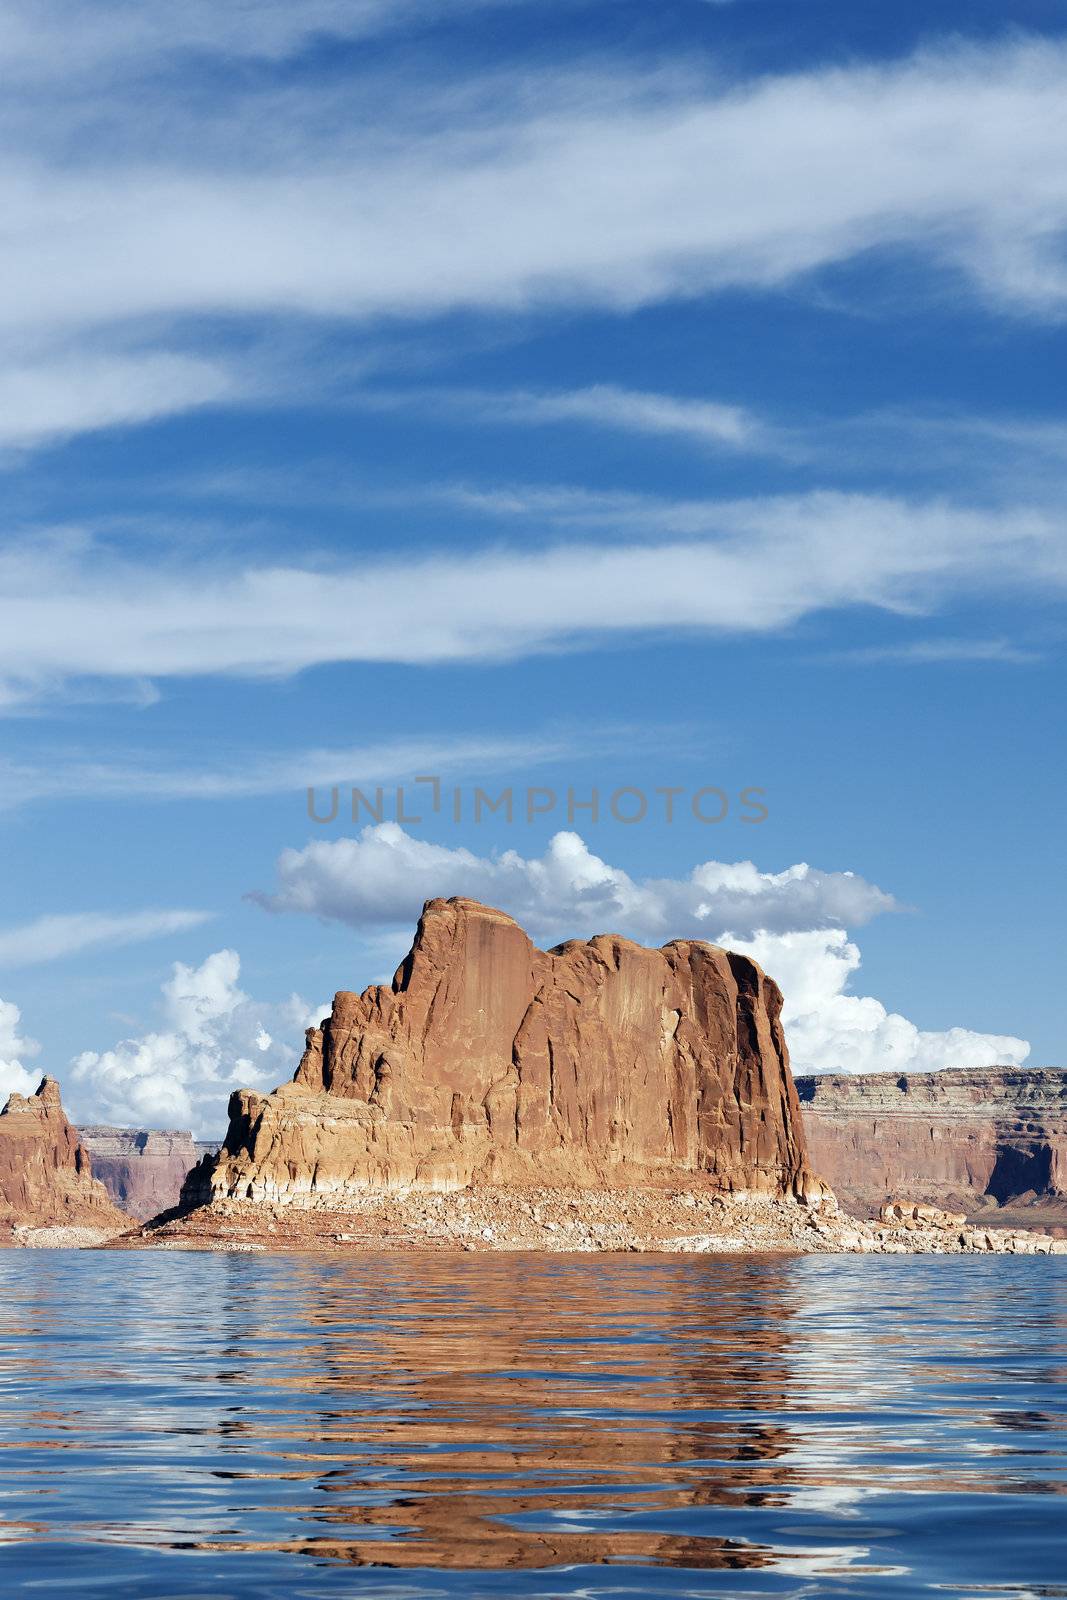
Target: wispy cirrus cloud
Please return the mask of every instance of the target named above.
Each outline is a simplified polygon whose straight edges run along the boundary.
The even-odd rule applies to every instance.
[[[546,391],[517,388],[379,387],[374,381],[353,385],[337,403],[343,408],[435,420],[463,430],[578,426],[692,447],[694,453],[762,457],[845,489],[850,482],[907,481],[912,500],[957,496],[962,481],[975,502],[1006,508],[1016,505],[1057,515],[1067,477],[1067,418],[915,406],[818,415],[780,406],[765,413],[721,399],[630,390],[613,385],[594,385],[581,391]],[[391,486],[334,458],[283,470],[263,465],[176,475],[166,482],[167,492],[186,503],[237,504],[288,516],[327,507],[370,514],[376,511],[416,513],[442,505],[499,522],[523,518],[544,528],[583,529],[619,534],[666,532],[704,535],[715,532],[723,502],[710,497],[669,495],[569,482],[422,478]],[[606,392],[621,397],[619,409],[592,401],[585,416],[586,399]]]
[[[403,561],[307,564],[171,559],[137,560],[90,545],[40,556],[23,548],[0,553],[0,682],[14,684],[61,679],[284,675],[329,662],[497,661],[624,636],[653,637],[695,630],[721,637],[777,633],[816,613],[865,607],[905,615],[929,614],[968,595],[1006,592],[1060,600],[1067,588],[1067,531],[1059,514],[1028,507],[969,508],[881,496],[817,493],[738,501],[681,504],[635,499],[624,518],[626,537],[444,554],[411,554]],[[585,511],[605,514],[585,497]]]
[[[39,964],[98,948],[113,948],[187,931],[203,925],[214,914],[206,911],[173,909],[123,913],[92,912],[44,915],[24,924],[0,929],[0,966],[13,968]]]
[[[711,399],[639,390],[602,382],[573,390],[460,390],[445,388],[390,391],[369,389],[354,397],[354,402],[369,408],[421,411],[436,415],[461,416],[484,424],[534,426],[575,424],[632,434],[681,439],[694,445],[750,453],[786,453],[790,445],[747,408]]]
[[[712,62],[679,61],[650,71],[624,56],[547,71],[493,71],[458,79],[418,66],[396,76],[355,52],[338,80],[270,72],[324,35],[350,39],[438,20],[469,21],[469,8],[434,0],[246,6],[76,5],[70,0],[8,6],[0,23],[0,52],[10,90],[1,118],[0,198],[6,229],[0,281],[0,387],[25,386],[32,404],[8,424],[23,447],[84,429],[143,421],[244,392],[210,327],[295,327],[314,317],[360,329],[431,320],[454,312],[554,314],[562,307],[625,310],[737,288],[773,292],[873,253],[904,254],[948,274],[995,310],[1059,318],[1067,307],[1067,137],[1061,109],[1067,45],[1051,38],[966,45],[957,39],[897,60],[727,80]],[[723,448],[763,448],[754,419],[728,403],[592,385],[511,401],[530,416],[687,437]],[[189,63],[190,54],[259,59],[263,74],[222,78],[214,99],[198,90],[198,74],[162,72],[161,62]],[[61,375],[70,350],[84,350],[84,371],[64,394]],[[134,358],[126,347],[133,332],[146,343]]]
[[[234,375],[217,362],[196,356],[162,351],[140,353],[64,349],[46,352],[35,361],[16,357],[0,367],[0,450],[24,450],[86,431],[141,424],[195,408],[244,397],[245,392]]]
[[[264,106],[246,94],[216,130],[189,107],[186,125],[153,155],[149,112],[139,95],[138,142],[123,144],[120,104],[113,133],[82,140],[76,164],[52,159],[49,119],[22,114],[0,172],[0,192],[10,235],[0,270],[0,331],[90,328],[132,319],[221,315],[425,318],[461,308],[510,311],[561,306],[636,307],[736,286],[770,290],[875,249],[905,251],[959,275],[999,309],[1059,315],[1067,301],[1067,277],[1059,238],[1067,222],[1067,136],[1061,110],[1067,47],[1058,40],[946,45],[900,60],[733,81],[695,82],[692,65],[650,75],[625,64],[540,78],[536,95],[522,75],[497,74],[480,85],[361,86],[365,114],[345,122],[315,116],[315,89],[292,90],[269,108],[274,143],[264,144]]]
[[[1021,646],[1006,637],[982,638],[931,638],[885,646],[861,648],[842,653],[842,658],[855,662],[876,664],[886,662],[912,663],[917,665],[985,662],[1018,665],[1032,664],[1042,659],[1041,652]]]
[[[581,738],[566,731],[534,730],[523,736],[414,737],[355,746],[311,747],[276,754],[253,748],[224,762],[187,759],[160,763],[155,752],[114,752],[107,758],[93,758],[77,748],[58,748],[53,759],[0,759],[0,809],[71,796],[112,800],[226,800],[302,791],[308,787],[410,783],[418,774],[446,775],[450,780],[472,773],[535,769],[539,764],[575,754],[633,744],[634,731],[608,725],[593,735],[583,731]]]
[[[9,81],[27,84],[71,75],[71,62],[77,63],[77,73],[142,72],[168,60],[206,55],[235,60],[279,60],[299,52],[318,39],[359,40],[411,26],[454,18],[476,9],[517,3],[521,0],[302,0],[296,7],[285,0],[190,0],[177,7],[155,0],[140,0],[132,7],[123,0],[96,0],[90,8],[74,0],[6,0],[0,27],[0,58]]]
[[[956,485],[964,472],[969,483],[1010,485],[1031,499],[1047,488],[1060,492],[1067,467],[1067,419],[921,406],[826,414],[778,406],[772,415],[718,396],[641,390],[609,382],[571,390],[433,387],[379,388],[370,384],[347,395],[347,404],[372,411],[407,413],[484,427],[587,427],[609,432],[670,440],[696,449],[775,458],[783,463],[833,471],[836,480],[885,470],[906,470],[916,483],[944,479]],[[540,505],[551,511],[553,491],[540,488]],[[554,491],[562,504],[567,491]],[[494,491],[486,491],[491,506]]]

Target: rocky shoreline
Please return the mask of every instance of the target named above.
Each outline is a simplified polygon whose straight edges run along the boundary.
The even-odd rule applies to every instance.
[[[219,1201],[182,1216],[172,1215],[110,1241],[110,1247],[354,1252],[435,1250],[468,1252],[521,1251],[544,1253],[640,1252],[697,1254],[771,1252],[795,1254],[1067,1254],[1067,1241],[1024,1230],[997,1230],[971,1226],[959,1215],[901,1202],[885,1207],[883,1217],[871,1222],[845,1214],[831,1196],[809,1201],[760,1195],[722,1195],[688,1188],[617,1190],[506,1189],[487,1187],[440,1193],[352,1193],[343,1204],[270,1205],[238,1200]]]

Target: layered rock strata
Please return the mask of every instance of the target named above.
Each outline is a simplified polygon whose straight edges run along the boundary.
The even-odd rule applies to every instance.
[[[973,1214],[992,1209],[1036,1207],[1067,1212],[1067,1070],[1001,1067],[954,1069],[931,1073],[814,1076],[797,1079],[811,1161],[846,1203],[873,1215],[887,1197],[899,1195]]]
[[[176,1206],[187,1174],[205,1152],[197,1147],[189,1131],[128,1129],[104,1126],[80,1127],[77,1134],[89,1155],[92,1173],[105,1187],[114,1204],[136,1219],[145,1219]]]
[[[782,997],[777,987],[750,959],[703,943],[675,941],[656,951],[611,935],[540,951],[509,916],[470,900],[428,901],[411,951],[389,986],[336,994],[330,1018],[311,1031],[294,1081],[266,1097],[246,1089],[232,1095],[226,1143],[191,1174],[182,1197],[185,1209],[234,1197],[264,1203],[333,1204],[358,1191],[453,1190],[475,1185],[604,1188],[674,1182],[684,1173],[716,1192],[819,1195],[823,1187],[811,1172],[780,1019]]]
[[[0,1229],[10,1234],[19,1229],[51,1228],[115,1232],[128,1227],[128,1221],[113,1204],[103,1185],[92,1176],[89,1156],[64,1113],[59,1086],[54,1078],[46,1076],[33,1096],[12,1094],[0,1115]]]

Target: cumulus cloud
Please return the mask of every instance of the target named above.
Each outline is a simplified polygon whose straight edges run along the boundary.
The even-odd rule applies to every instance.
[[[46,915],[25,924],[0,930],[0,965],[14,967],[41,963],[100,947],[114,947],[191,929],[206,922],[212,913],[190,910],[162,910],[127,914],[85,913]]]
[[[163,1028],[123,1040],[106,1052],[84,1051],[73,1060],[67,1090],[72,1115],[81,1123],[103,1122],[131,1126],[191,1128],[197,1135],[214,1136],[224,1129],[228,1096],[237,1086],[268,1090],[292,1074],[301,1049],[303,1028],[316,1024],[329,1007],[315,1011],[295,994],[282,1003],[256,1002],[239,987],[240,961],[236,951],[225,949],[212,953],[197,968],[176,962],[162,992]]]
[[[24,1066],[23,1060],[38,1055],[41,1047],[38,1042],[20,1033],[21,1013],[19,1007],[12,1002],[0,999],[0,1105],[6,1102],[7,1097],[13,1092],[29,1094],[35,1089],[37,1081]]]
[[[744,939],[726,930],[719,941],[750,955],[775,977],[785,996],[783,1016],[794,1072],[802,1073],[916,1072],[954,1067],[1021,1064],[1030,1052],[1027,1040],[1011,1036],[987,1034],[960,1027],[925,1032],[899,1013],[891,1013],[875,998],[848,993],[849,982],[862,963],[859,949],[843,929],[825,929],[778,933],[761,933]]]
[[[897,906],[890,895],[851,872],[823,872],[801,863],[778,873],[761,872],[751,861],[699,863],[685,878],[637,880],[593,854],[578,834],[559,832],[540,858],[525,859],[512,850],[489,858],[415,839],[393,824],[365,828],[358,838],[318,842],[281,854],[278,891],[253,897],[269,911],[311,914],[360,928],[412,927],[425,897],[463,895],[494,903],[511,914],[545,943],[615,931],[655,944],[672,937],[693,937],[752,954],[779,983],[784,993],[786,1031],[796,1071],[923,1071],[949,1066],[1021,1062],[1030,1050],[1026,1040],[957,1028],[925,1032],[875,999],[849,993],[849,982],[860,964],[860,952],[845,931]]]
[[[578,833],[557,832],[541,858],[524,858],[512,849],[489,857],[415,838],[393,822],[365,827],[358,837],[313,842],[301,850],[287,849],[278,860],[278,892],[252,896],[272,912],[302,912],[360,927],[413,926],[425,898],[465,894],[508,910],[536,936],[553,942],[580,933],[622,931],[652,942],[683,936],[708,938],[723,927],[782,930],[845,923],[857,925],[895,906],[891,896],[850,872],[828,873],[800,863],[779,873],[762,873],[749,860],[730,864],[710,860],[695,867],[687,879],[635,879],[593,854]]]
[[[825,492],[678,507],[692,531],[683,537],[672,532],[670,506],[632,507],[629,538],[424,556],[376,563],[236,566],[228,562],[126,559],[90,542],[39,553],[0,547],[0,680],[292,673],[314,664],[354,660],[419,664],[461,660],[500,660],[625,634],[655,635],[692,628],[722,635],[779,631],[816,612],[868,606],[905,614],[928,611],[967,595],[1013,591],[1058,599],[1067,587],[1067,540],[1061,515],[1021,506],[973,509],[873,495]]]

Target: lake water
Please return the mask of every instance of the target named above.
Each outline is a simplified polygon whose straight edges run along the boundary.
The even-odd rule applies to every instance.
[[[1067,1259],[409,1256],[337,1258],[257,1255],[6,1251],[0,1257],[0,1594],[249,1600],[313,1597],[747,1597],[1067,1597]]]

